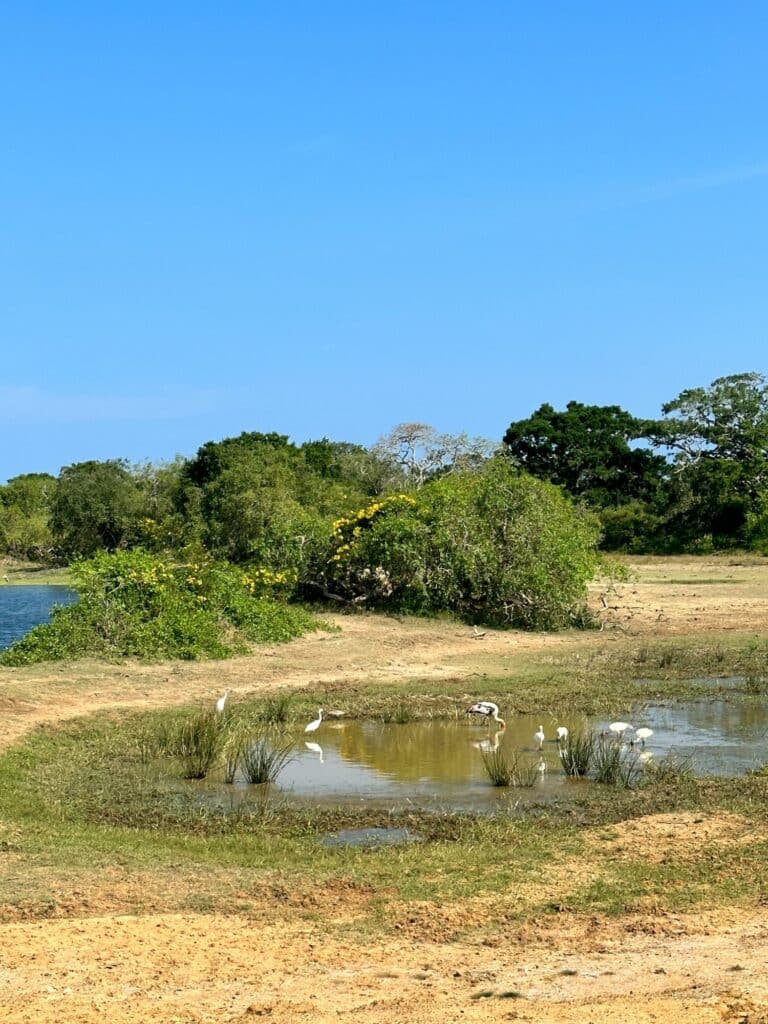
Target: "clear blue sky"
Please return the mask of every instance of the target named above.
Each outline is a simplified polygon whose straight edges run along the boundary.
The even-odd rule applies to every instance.
[[[368,443],[404,419],[495,438],[543,402],[613,403],[649,417],[681,390],[730,373],[767,369],[768,123],[768,4],[679,3],[347,2],[22,3],[11,0],[0,11],[0,261],[2,478],[94,458],[165,459],[242,430],[278,430],[299,441],[320,437]]]

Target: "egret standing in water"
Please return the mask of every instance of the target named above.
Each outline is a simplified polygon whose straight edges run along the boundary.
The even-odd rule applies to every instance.
[[[556,737],[558,745],[567,741],[569,733],[568,728],[564,726],[558,726],[556,730]]]
[[[539,751],[543,748],[543,744],[545,739],[545,733],[544,735],[543,725],[540,724],[538,731],[534,735],[534,740],[537,742]]]
[[[467,708],[467,714],[475,714],[483,716],[489,719],[489,721],[495,721],[505,728],[506,724],[505,721],[499,717],[499,710],[498,705],[490,701],[480,701]]]
[[[609,725],[609,732],[614,735],[617,740],[622,740],[626,731],[634,731],[632,726],[628,723],[620,721],[616,721]]]
[[[318,718],[314,720],[307,725],[304,730],[305,733],[312,733],[316,731],[319,727],[322,721],[323,711],[320,707]]]

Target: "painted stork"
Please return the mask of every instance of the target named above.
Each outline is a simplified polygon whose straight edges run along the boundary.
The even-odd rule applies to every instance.
[[[467,708],[467,714],[476,714],[486,717],[490,721],[498,722],[503,728],[506,724],[504,719],[500,718],[498,705],[490,701],[480,701]]]

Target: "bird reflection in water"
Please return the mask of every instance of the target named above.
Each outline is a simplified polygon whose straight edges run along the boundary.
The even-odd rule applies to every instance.
[[[485,738],[479,741],[473,741],[472,746],[484,753],[491,753],[495,752],[499,749],[501,738],[505,731],[504,727],[496,731],[491,737]]]
[[[310,741],[305,741],[305,747],[312,752],[319,755],[319,763],[322,764],[324,763],[323,749],[320,744]]]

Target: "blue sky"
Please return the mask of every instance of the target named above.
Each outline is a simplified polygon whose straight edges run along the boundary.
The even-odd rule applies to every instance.
[[[649,417],[684,388],[746,370],[766,371],[768,196],[767,74],[768,6],[760,3],[504,3],[402,2],[88,4],[4,3],[0,17],[0,329],[2,336],[0,479],[93,458],[166,459],[243,430],[278,430],[298,441],[320,437],[368,443],[405,419],[494,438],[545,401],[614,404]]]

